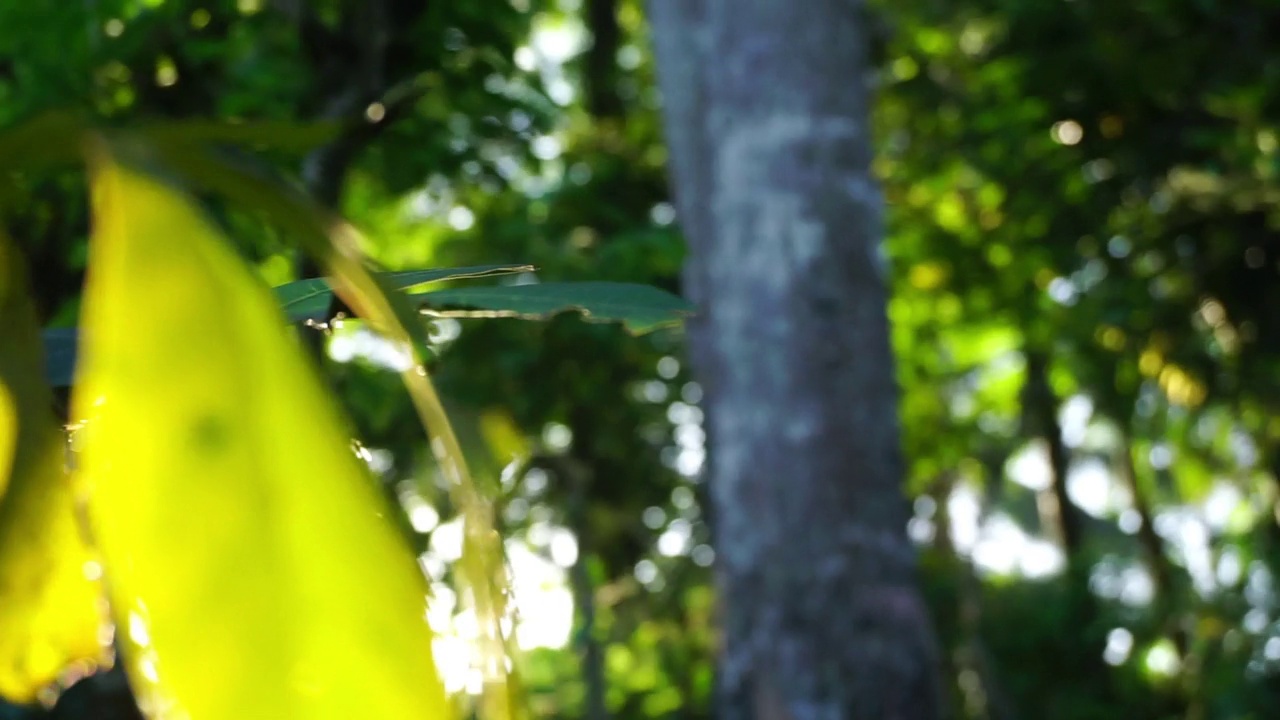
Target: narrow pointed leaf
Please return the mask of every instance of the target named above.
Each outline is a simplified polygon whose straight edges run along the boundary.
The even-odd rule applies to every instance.
[[[444,718],[450,715],[432,660],[432,635],[424,619],[426,584],[406,543],[386,517],[385,501],[349,445],[345,424],[291,335],[269,289],[260,284],[188,198],[99,150],[93,176],[95,222],[84,305],[82,362],[72,407],[83,423],[81,463],[92,528],[101,553],[127,667],[143,709],[155,718],[217,719],[239,717],[334,719]]]
[[[100,604],[101,591],[95,577],[88,575],[94,569],[76,522],[70,482],[64,468],[64,443],[52,410],[52,395],[42,376],[39,332],[13,246],[0,234],[0,696],[23,703],[52,698],[55,683],[74,667],[80,675],[109,660],[109,651],[101,641],[105,617]]]
[[[692,312],[692,306],[681,298],[654,287],[640,284],[607,282],[556,282],[520,285],[454,288],[424,293],[415,297],[423,302],[423,310],[433,315],[461,317],[517,317],[531,319],[544,319],[560,312],[578,311],[589,321],[621,321],[632,333],[645,333],[662,327],[680,325]]]
[[[455,268],[442,268],[389,272],[381,274],[389,286],[396,289],[410,291],[433,283],[453,280],[489,277],[534,271],[536,267],[526,264],[502,264],[498,265],[466,266]]]
[[[289,283],[274,288],[278,300],[291,322],[299,322],[307,320],[323,320],[331,304],[333,293],[328,280],[324,278],[310,278]],[[532,265],[486,265],[468,267],[429,269],[382,273],[378,274],[390,288],[405,289],[442,281],[493,276],[534,270]]]

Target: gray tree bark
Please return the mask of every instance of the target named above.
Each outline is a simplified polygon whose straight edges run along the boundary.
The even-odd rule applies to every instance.
[[[700,314],[689,326],[692,361],[704,387],[710,449],[709,468],[724,638],[718,687],[720,717],[801,720],[932,720],[942,713],[936,641],[917,586],[915,555],[905,532],[908,508],[902,489],[895,383],[886,314],[886,283],[880,254],[882,199],[869,173],[871,154],[865,9],[859,0],[648,0],[677,207],[690,250],[685,285]]]

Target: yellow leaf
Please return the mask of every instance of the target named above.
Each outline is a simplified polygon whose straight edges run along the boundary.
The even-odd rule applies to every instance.
[[[345,425],[267,291],[185,196],[99,149],[93,171],[95,223],[83,316],[84,348],[73,408],[84,424],[81,461],[95,543],[100,549],[127,667],[144,710],[153,717],[219,720],[241,717],[326,719],[437,718],[451,715],[432,660],[432,635],[425,621],[426,583],[407,544],[386,516],[385,500],[352,451]]]
[[[0,234],[0,695],[21,703],[52,699],[56,680],[70,680],[109,660],[109,651],[101,641],[104,622],[99,584],[85,573],[94,569],[76,522],[70,484],[64,468],[62,437],[53,415],[51,392],[43,377],[39,330],[23,280],[24,274],[16,252],[6,237]]]
[[[484,690],[480,699],[481,716],[494,720],[511,720],[522,716],[512,699],[519,695],[518,679],[506,669],[509,661],[502,624],[510,618],[506,601],[509,585],[501,540],[495,529],[492,504],[471,475],[457,438],[422,361],[422,350],[430,345],[424,322],[407,298],[365,268],[358,248],[367,244],[354,227],[291,187],[191,146],[155,144],[167,164],[210,190],[245,208],[258,210],[278,224],[321,264],[335,293],[385,337],[409,351],[415,361],[400,374],[420,419],[429,436],[431,449],[449,485],[450,495],[465,523],[463,557],[458,575],[462,604],[476,614],[478,627],[476,645],[480,653]]]

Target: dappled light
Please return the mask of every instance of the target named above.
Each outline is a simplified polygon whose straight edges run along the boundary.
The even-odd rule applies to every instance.
[[[275,1],[98,0],[0,3],[0,720],[222,720],[226,718],[824,718],[1232,720],[1280,716],[1280,98],[1275,3],[911,0],[863,3],[712,0]]]

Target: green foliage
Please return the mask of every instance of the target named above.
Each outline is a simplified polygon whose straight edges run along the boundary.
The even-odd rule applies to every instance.
[[[904,391],[903,420],[913,485],[944,504],[956,481],[979,492],[984,514],[1016,517],[1024,530],[1053,536],[1058,519],[1043,510],[1051,493],[1038,491],[1041,512],[1020,510],[1029,493],[1008,481],[1029,438],[1065,436],[1056,418],[1067,401],[1089,410],[1065,452],[1074,472],[1091,461],[1128,500],[1110,500],[1086,512],[1082,545],[1064,548],[1068,559],[1088,572],[1058,581],[1095,599],[1031,599],[1018,584],[960,601],[980,609],[986,625],[950,635],[957,649],[980,643],[996,667],[967,662],[980,681],[962,692],[970,718],[1003,713],[973,699],[987,692],[1015,709],[1047,717],[1226,717],[1270,715],[1276,707],[1263,650],[1272,632],[1257,621],[1274,613],[1275,597],[1242,588],[1272,581],[1275,521],[1246,510],[1273,497],[1278,446],[1262,415],[1271,413],[1276,363],[1266,312],[1274,298],[1274,100],[1263,28],[1276,23],[1274,8],[1254,2],[1228,8],[1189,1],[1156,5],[1044,4],[996,0],[941,9],[922,2],[883,8],[892,29],[883,60],[878,167],[890,205],[890,249],[898,269],[893,314]],[[1039,672],[1047,646],[1094,666],[1079,677]],[[973,341],[994,331],[1013,341],[980,349]],[[1177,659],[1167,666],[1150,659],[1158,646]],[[1215,503],[1232,519],[1215,520]]]
[[[333,294],[328,281],[323,278],[311,278],[290,283],[275,288],[277,299],[291,322],[299,322],[307,320],[326,320],[331,314]],[[453,279],[483,277],[533,270],[532,266],[512,265],[491,265],[464,268],[438,269],[386,273],[384,277],[387,285],[401,290]]]
[[[428,343],[425,331],[396,291],[437,281],[531,270],[530,266],[489,266],[370,275],[360,268],[359,237],[304,196],[272,178],[269,168],[209,147],[209,143],[305,148],[333,135],[331,128],[293,134],[291,126],[145,122],[109,142],[146,171],[122,169],[99,150],[100,184],[92,279],[86,303],[86,365],[76,371],[72,417],[78,424],[84,469],[77,473],[79,492],[88,498],[94,549],[110,582],[111,605],[141,709],[158,717],[182,712],[219,717],[250,706],[278,715],[441,715],[448,711],[434,689],[430,638],[411,571],[375,510],[360,512],[363,479],[334,474],[357,460],[344,452],[339,436],[305,370],[277,367],[266,360],[288,362],[297,350],[281,343],[285,327],[264,305],[237,299],[260,294],[220,246],[223,242],[174,191],[140,173],[183,177],[279,223],[329,270],[331,278],[286,284],[276,293],[288,314],[329,319],[333,291],[395,341],[420,352]],[[5,545],[5,612],[6,692],[20,701],[57,693],[49,684],[74,661],[99,660],[106,650],[93,580],[78,544],[70,505],[59,492],[62,480],[28,478],[24,458],[34,440],[26,424],[5,420],[19,439],[15,481],[4,499],[0,533],[51,537],[48,546]],[[505,584],[485,499],[473,487],[434,390],[414,363],[403,374],[468,528],[460,570],[468,604],[483,622],[489,664],[502,663]],[[103,143],[89,136],[90,123],[57,113],[33,120],[0,140],[22,173],[43,173],[75,161],[59,150]],[[609,285],[585,288],[590,309],[620,309],[626,322],[669,323],[675,298],[622,286],[627,304],[607,304]],[[54,380],[71,383],[77,330],[59,327],[45,332]],[[181,439],[184,427],[216,424],[217,456],[199,459]],[[513,716],[501,674],[487,678],[486,716]],[[283,634],[256,662],[224,660],[273,634]],[[312,430],[299,436],[277,412],[302,403]],[[340,548],[316,542],[335,521],[345,527]],[[233,512],[232,506],[261,495],[269,499],[252,513]],[[284,453],[302,463],[291,467],[270,458],[295,442],[309,445]],[[306,692],[280,672],[307,666]],[[204,507],[204,523],[192,523],[174,507]],[[199,669],[208,662],[221,669],[223,679],[210,684]],[[212,403],[233,413],[215,422],[200,406]],[[243,396],[261,371],[261,386],[279,394]],[[136,439],[158,420],[165,433],[151,433],[142,453]],[[12,174],[13,199],[23,197],[27,176]],[[179,561],[166,543],[189,532]],[[315,583],[323,577],[353,592],[329,592]],[[244,358],[260,358],[249,375],[234,369]],[[8,334],[21,347],[35,354],[39,343]],[[308,487],[309,476],[330,478],[331,488]],[[364,648],[376,654],[377,663],[361,659]]]
[[[692,307],[681,299],[651,286],[631,283],[577,282],[461,288],[429,292],[421,296],[425,312],[440,316],[503,316],[541,319],[566,311],[578,311],[588,320],[603,321],[621,321],[633,332],[641,333],[680,324],[691,313]],[[475,313],[450,309],[455,307],[474,309]]]
[[[907,0],[879,8],[876,171],[885,190],[904,450],[925,579],[943,638],[956,717],[1270,717],[1280,705],[1274,686],[1280,532],[1274,519],[1280,435],[1277,413],[1277,179],[1276,10],[1268,3],[971,0],[943,5]],[[610,34],[577,3],[470,0],[452,3],[105,2],[5,4],[0,14],[0,126],[0,192],[10,233],[31,268],[30,296],[54,385],[70,384],[90,222],[73,143],[54,141],[79,126],[120,124],[156,146],[297,320],[330,321],[335,310],[368,316],[370,288],[413,290],[368,323],[300,335],[332,346],[428,309],[457,316],[403,325],[429,347],[433,373],[469,456],[490,472],[493,517],[512,547],[550,558],[561,530],[576,538],[577,557],[552,581],[577,598],[575,631],[566,642],[518,654],[524,704],[534,716],[589,716],[594,689],[611,717],[707,716],[711,708],[710,523],[697,471],[705,448],[697,385],[676,332],[662,328],[638,337],[586,317],[651,322],[595,293],[540,299],[566,282],[644,283],[678,295],[683,249],[669,203],[642,3],[616,3],[618,46],[602,59],[584,33]],[[379,477],[440,598],[462,568],[436,548],[441,531],[420,521],[425,503],[446,523],[476,504],[443,480],[415,418],[422,411],[373,355],[333,359],[321,363],[363,446],[384,459]],[[304,242],[322,260],[336,241],[348,258],[369,254],[382,272],[361,286],[298,277],[295,247]],[[414,268],[497,267],[513,260],[536,266],[536,284],[464,282],[406,288]],[[1072,547],[1060,540],[1050,451],[1059,438],[1082,531]],[[297,168],[310,192],[370,232],[360,237],[285,180]],[[470,319],[476,311],[555,316],[543,324]],[[680,317],[687,309],[664,298],[644,308],[653,322]],[[382,41],[363,9],[377,5],[392,13]],[[443,615],[468,612],[466,594]]]
[[[518,317],[530,319],[544,319],[560,312],[578,311],[593,321],[621,322],[636,333],[679,324],[691,311],[689,304],[676,296],[651,286],[629,283],[590,282],[529,284],[494,287],[474,287],[429,291],[425,286],[439,282],[534,271],[535,267],[527,265],[487,265],[481,266],[394,272],[381,275],[387,285],[415,297],[425,313],[440,317]],[[277,298],[290,321],[325,320],[331,315],[333,296],[328,281],[321,277],[292,282],[275,288]]]

